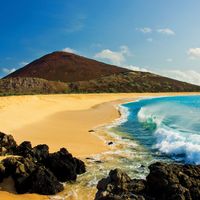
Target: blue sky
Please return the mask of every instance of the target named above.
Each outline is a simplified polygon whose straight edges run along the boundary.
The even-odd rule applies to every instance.
[[[4,76],[8,73],[45,54],[58,50],[74,51],[78,54],[93,58],[110,63],[138,70],[139,69],[151,71],[182,80],[200,84],[200,19],[199,15],[200,5],[200,0],[111,0],[33,0],[21,0],[17,1],[9,0],[0,0],[1,5],[0,10],[0,76]]]

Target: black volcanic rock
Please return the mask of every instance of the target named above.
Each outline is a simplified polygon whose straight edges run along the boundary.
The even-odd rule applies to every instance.
[[[81,161],[76,158],[75,158],[64,148],[63,148],[58,151],[58,152],[50,154],[49,155],[46,159],[45,162],[45,166],[53,172],[58,179],[58,180],[62,182],[71,181],[75,181],[77,177],[77,174],[80,174],[85,172],[85,164]]]
[[[35,146],[32,150],[34,156],[38,162],[42,162],[43,163],[45,159],[49,156],[49,148],[46,144],[43,144]]]
[[[156,163],[149,166],[150,172],[148,176],[147,177],[147,186],[148,184],[147,192],[150,196],[154,196],[158,199],[165,199],[170,197],[172,199],[180,199],[180,197],[187,199],[200,199],[200,166],[186,165],[171,164],[169,165],[162,163]]]
[[[105,200],[109,199],[116,200],[124,199],[122,200],[129,199],[140,199],[142,200],[143,198],[142,196],[138,195],[138,193],[142,193],[145,187],[144,182],[146,181],[140,180],[142,181],[137,181],[133,182],[129,176],[125,173],[119,169],[114,169],[116,170],[111,170],[108,177],[101,180],[99,182],[97,186],[98,191],[96,194],[95,200]]]
[[[60,181],[63,182],[72,180],[75,181],[78,174],[82,174],[86,171],[84,162],[74,157],[64,148],[59,151],[55,153],[49,153],[49,148],[46,144],[38,145],[33,148],[29,141],[24,141],[18,146],[11,135],[0,133],[0,144],[2,152],[0,153],[3,155],[10,154],[14,156],[3,159],[0,163],[0,183],[7,177],[11,176],[14,180],[15,186],[17,193],[35,193],[49,195],[55,194],[63,190],[64,188]]]
[[[30,174],[30,176],[16,185],[17,192],[20,193],[36,193],[46,195],[52,195],[57,193],[63,190],[64,189],[63,185],[59,183],[59,182],[52,172],[44,167],[37,167],[37,169]]]
[[[149,166],[150,172],[146,180],[138,179],[130,179],[127,174],[118,169],[112,170],[107,178],[102,179],[97,186],[98,191],[96,194],[95,200],[106,200],[108,199],[117,200],[121,199],[126,200],[172,200],[200,200],[200,166],[185,165],[173,164],[167,164],[158,162]]]
[[[14,153],[14,154],[25,157],[26,156],[28,155],[26,154],[31,154],[32,156],[32,147],[31,142],[27,141],[22,142],[19,146],[18,145],[15,152]]]
[[[10,158],[4,159],[2,163],[5,168],[5,176],[12,176],[13,179],[15,184],[16,191],[21,194],[26,193],[50,194],[55,194],[63,190],[64,189],[62,185],[58,181],[54,174],[43,166],[41,166],[34,162],[35,161],[31,158],[15,157],[14,158]]]
[[[15,151],[17,144],[16,146],[16,141],[14,139],[12,135],[7,135],[1,132],[0,133],[0,155],[2,156],[8,154],[13,154],[13,152]]]

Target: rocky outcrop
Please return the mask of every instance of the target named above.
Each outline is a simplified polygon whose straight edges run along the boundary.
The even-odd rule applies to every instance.
[[[105,200],[109,199],[116,200],[153,200],[196,200],[200,199],[200,166],[185,165],[173,164],[167,164],[158,162],[149,166],[150,172],[146,179],[147,180],[143,180],[131,179],[127,174],[123,172],[119,169],[111,170],[108,177],[103,179],[98,183],[97,187],[98,191],[96,195],[95,200]]]
[[[0,95],[2,96],[7,95],[11,95],[30,94],[47,94],[62,93],[66,93],[68,92],[68,88],[67,84],[62,82],[56,81],[50,81],[38,78],[26,77],[15,77],[17,78],[0,79]]]
[[[148,176],[147,177],[147,194],[151,196],[153,196],[157,199],[172,199],[176,200],[181,199],[193,199],[195,200],[200,199],[200,166],[187,165],[169,164],[169,165],[162,163],[156,163],[149,166],[150,172]]]
[[[58,152],[50,154],[49,155],[45,160],[45,166],[49,169],[55,174],[59,181],[64,182],[71,180],[73,181],[76,180],[77,176],[77,174],[81,174],[85,172],[85,167],[84,163],[76,158],[75,158],[64,148],[63,148],[58,151]]]
[[[33,161],[32,157],[28,158],[18,157],[14,157],[12,158],[8,158],[2,161],[2,163],[5,169],[4,176],[5,177],[11,176],[13,178],[15,185],[16,191],[21,194],[24,193],[36,193],[48,195],[52,194],[56,194],[64,189],[62,184],[58,181],[55,175],[49,170]]]
[[[0,156],[8,155],[9,154],[13,154],[13,153],[15,150],[17,146],[17,145],[12,135],[7,135],[1,132],[0,133]]]
[[[29,141],[25,141],[18,146],[14,140],[13,136],[8,136],[2,133],[0,136],[1,142],[0,144],[2,148],[0,152],[1,155],[5,155],[8,153],[13,155],[13,157],[9,157],[5,159],[0,162],[0,182],[2,182],[4,178],[11,176],[14,180],[16,191],[21,194],[22,193],[34,193],[50,195],[55,194],[63,190],[63,185],[59,182],[75,181],[77,177],[77,174],[81,174],[86,171],[84,162],[74,157],[64,148],[59,151],[55,153],[49,153],[49,148],[46,144],[38,145],[33,148]]]

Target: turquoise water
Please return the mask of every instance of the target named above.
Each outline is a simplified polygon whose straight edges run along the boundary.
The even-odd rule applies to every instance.
[[[150,154],[156,159],[166,159],[178,162],[194,164],[200,164],[200,96],[177,96],[175,97],[165,97],[146,99],[122,105],[124,107],[128,109],[128,116],[126,121],[118,126],[117,129],[122,132],[125,132],[142,146],[149,151]]]

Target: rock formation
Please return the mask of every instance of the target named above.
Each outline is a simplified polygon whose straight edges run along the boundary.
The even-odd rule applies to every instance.
[[[17,193],[35,193],[49,195],[55,194],[63,190],[64,188],[60,182],[75,181],[77,177],[77,174],[81,174],[86,171],[84,162],[74,157],[64,148],[59,151],[55,153],[49,153],[49,148],[46,144],[40,145],[33,147],[29,141],[24,141],[18,146],[12,136],[0,132],[0,155],[14,155],[11,157],[6,158],[0,162],[0,182],[2,182],[4,178],[11,176],[14,180],[15,186]]]
[[[131,179],[127,174],[123,172],[119,169],[111,170],[108,177],[103,179],[98,183],[97,187],[98,191],[96,194],[95,200],[143,200],[200,200],[200,166],[185,165],[175,164],[169,164],[157,162],[149,166],[150,172],[146,179],[147,180],[137,179]]]

